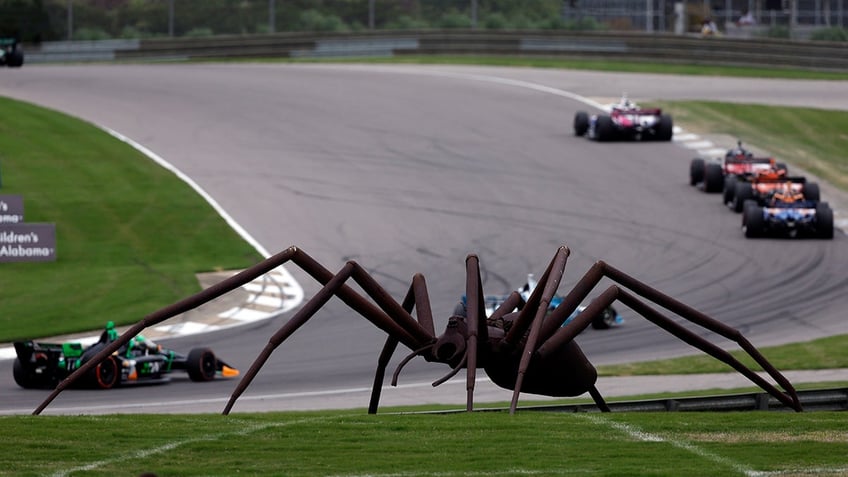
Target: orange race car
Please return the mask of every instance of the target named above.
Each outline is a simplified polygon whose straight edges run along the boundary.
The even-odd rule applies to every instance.
[[[782,191],[789,188],[792,193],[802,195],[805,200],[815,202],[820,201],[820,193],[818,184],[814,182],[808,182],[804,176],[789,177],[785,170],[773,169],[758,172],[747,181],[737,179],[734,184],[734,192],[726,202],[729,207],[736,212],[742,212],[746,200],[752,200],[760,206],[765,206],[775,192]]]

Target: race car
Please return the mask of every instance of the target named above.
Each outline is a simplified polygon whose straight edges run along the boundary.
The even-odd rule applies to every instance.
[[[805,200],[815,202],[820,201],[820,192],[818,184],[814,182],[808,182],[804,176],[789,177],[783,170],[769,170],[767,171],[760,171],[749,179],[745,181],[737,179],[734,183],[734,191],[727,204],[734,212],[742,212],[746,201],[751,200],[760,206],[765,206],[775,192],[789,188],[795,193],[803,195]]]
[[[238,377],[239,371],[221,360],[208,348],[194,348],[186,355],[165,348],[138,334],[112,355],[94,368],[80,381],[83,388],[108,389],[118,386],[134,384],[156,384],[170,381],[169,374],[175,371],[185,371],[191,380],[197,382],[210,381],[218,377]],[[51,389],[99,352],[105,346],[118,336],[111,321],[97,341],[89,346],[76,342],[54,343],[30,341],[20,341],[14,343],[17,356],[13,365],[13,376],[16,383],[25,389]]]
[[[792,183],[788,183],[781,189],[775,190],[767,200],[765,206],[760,206],[755,200],[747,200],[743,207],[742,228],[746,238],[752,238],[770,235],[778,235],[792,237],[806,236],[816,238],[833,239],[833,212],[827,203],[806,199],[803,193],[794,189]]]
[[[785,164],[776,162],[772,157],[755,157],[753,153],[745,149],[740,140],[736,147],[728,150],[723,158],[712,160],[698,157],[693,159],[690,164],[690,185],[695,186],[708,193],[724,192],[724,203],[732,199],[736,180],[746,180],[761,171],[776,169],[788,170]]]
[[[17,39],[13,38],[0,38],[0,66],[17,67],[22,67],[24,60],[24,56],[22,51],[19,47]]]
[[[625,321],[613,306],[607,306],[601,314],[592,321],[592,327],[595,329],[607,329],[621,324]],[[537,284],[533,274],[528,274],[527,281],[520,287],[517,290],[521,296],[522,300],[519,304],[514,311],[520,311],[524,304],[530,297]],[[489,316],[509,297],[509,293],[505,295],[486,295],[484,298],[484,304],[486,315]],[[459,303],[454,311],[455,315],[467,317],[467,297],[463,295]],[[580,305],[565,321],[562,326],[566,326],[586,308],[586,305]],[[548,312],[553,311],[563,301],[563,297],[559,295],[555,295],[552,299],[549,305]]]
[[[624,95],[618,103],[610,105],[608,114],[589,115],[586,111],[579,111],[575,114],[573,128],[576,136],[584,136],[599,141],[609,141],[621,139],[670,141],[673,133],[673,124],[671,115],[663,114],[661,108],[641,108],[636,103],[632,102]]]

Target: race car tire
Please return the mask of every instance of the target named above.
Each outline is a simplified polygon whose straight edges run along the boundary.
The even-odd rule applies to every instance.
[[[734,199],[733,197],[732,208],[735,212],[739,213],[743,211],[743,206],[746,200],[750,200],[754,199],[754,192],[751,184],[744,182],[737,182],[735,188]]]
[[[705,165],[704,184],[704,192],[710,193],[721,192],[724,186],[724,176],[721,164],[711,163]]]
[[[737,179],[735,175],[731,175],[725,178],[723,190],[723,202],[726,206],[732,204],[735,196],[735,190],[737,182]]]
[[[20,67],[23,65],[24,59],[23,53],[19,51],[14,51],[7,54],[6,57],[6,63],[8,67]]]
[[[107,358],[92,369],[87,372],[86,379],[87,383],[97,389],[112,389],[118,382],[120,374],[117,362],[112,355]]]
[[[690,164],[690,185],[693,186],[701,182],[703,182],[705,173],[705,163],[704,159],[700,158],[693,158]]]
[[[33,372],[30,372],[23,364],[20,360],[21,359],[16,357],[13,366],[13,376],[16,383],[21,387],[25,389],[36,389],[48,387],[49,383],[44,380],[44,378]]]
[[[662,114],[655,129],[655,136],[656,140],[663,141],[671,141],[673,133],[673,123],[672,119],[670,115]]]
[[[764,229],[764,225],[763,208],[757,205],[754,201],[748,200],[745,205],[743,216],[743,230],[746,238],[754,238],[762,236]]]
[[[197,382],[206,382],[214,379],[217,371],[217,358],[210,348],[195,348],[190,351],[186,363],[186,369],[191,380]]]
[[[834,234],[833,221],[833,211],[826,202],[821,202],[816,205],[816,229],[818,237],[824,239],[832,239]]]
[[[615,126],[610,116],[603,115],[599,115],[596,120],[595,129],[595,133],[597,141],[608,141],[612,140],[615,134]]]
[[[574,134],[577,136],[581,136],[585,135],[589,128],[589,114],[583,111],[580,111],[575,114],[573,127],[574,129]]]
[[[608,329],[612,327],[615,323],[616,311],[611,307],[606,307],[600,315],[593,320],[591,324],[592,328],[597,329]]]
[[[811,182],[804,185],[803,191],[803,195],[805,200],[818,202],[820,199],[820,191],[818,183]]]

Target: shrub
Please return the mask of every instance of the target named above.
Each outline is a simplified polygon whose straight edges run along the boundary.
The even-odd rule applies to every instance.
[[[770,27],[761,34],[768,38],[776,38],[789,39],[791,35],[790,29],[788,27],[780,25]]]
[[[331,14],[325,15],[316,10],[305,10],[300,15],[297,29],[303,31],[343,31],[347,29],[345,24],[338,16]]]
[[[430,27],[430,24],[424,20],[414,18],[408,15],[402,15],[395,19],[386,23],[384,28],[391,30],[425,29]]]
[[[836,27],[832,27],[830,28],[825,28],[816,30],[812,32],[810,39],[816,41],[827,41],[844,42],[848,41],[848,30]]]
[[[202,37],[213,36],[214,34],[212,29],[207,27],[202,27],[198,28],[194,28],[188,31],[183,35],[186,37]]]
[[[438,27],[448,29],[455,28],[471,28],[471,20],[469,16],[462,13],[450,12],[443,15],[439,20]]]
[[[97,28],[80,28],[74,32],[73,40],[86,41],[91,41],[111,39],[111,36],[105,31],[101,29]]]

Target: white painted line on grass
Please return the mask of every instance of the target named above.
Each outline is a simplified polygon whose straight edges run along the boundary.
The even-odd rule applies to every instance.
[[[637,440],[647,442],[664,442],[720,465],[728,466],[734,470],[747,476],[760,476],[758,472],[742,464],[704,449],[682,440],[670,439],[657,434],[654,434],[643,431],[634,426],[610,420],[600,416],[587,413],[574,413],[575,417],[588,420],[598,425],[614,429],[627,435]]]
[[[198,442],[219,440],[225,438],[242,436],[272,428],[309,423],[328,419],[328,417],[315,417],[283,422],[252,424],[236,431],[202,435],[193,438],[171,441],[156,447],[125,452],[108,459],[104,459],[71,468],[61,469],[50,475],[54,477],[64,477],[77,472],[91,471],[105,466],[112,465],[137,459],[145,459],[151,456],[161,454],[185,445]]]

